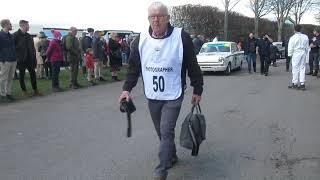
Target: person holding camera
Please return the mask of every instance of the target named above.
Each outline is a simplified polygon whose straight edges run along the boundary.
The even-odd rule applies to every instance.
[[[315,28],[317,29],[314,29],[313,34],[314,36],[309,41],[309,46],[311,49],[309,55],[309,66],[310,72],[306,74],[308,75],[316,76],[318,75],[319,67],[319,62],[320,54],[319,56],[320,44],[320,30],[319,28]]]
[[[263,39],[260,39],[258,42],[258,51],[260,58],[260,63],[261,61],[260,67],[260,71],[261,75],[269,76],[268,75],[269,73],[270,57],[271,50],[270,49],[271,46],[273,41],[268,35],[269,34],[265,34],[263,37]]]
[[[119,98],[119,103],[125,98],[129,103],[130,97],[130,92],[136,84],[141,73],[144,85],[144,90],[148,103],[150,114],[160,141],[160,148],[159,157],[160,161],[159,165],[155,168],[154,175],[154,180],[165,180],[168,174],[167,170],[173,166],[177,162],[178,158],[176,154],[176,148],[174,140],[176,123],[179,115],[184,95],[184,87],[186,83],[186,72],[188,72],[193,88],[192,103],[197,104],[200,102],[203,89],[203,78],[198,64],[190,35],[180,28],[177,28],[170,25],[169,20],[170,18],[167,6],[160,2],[153,2],[148,9],[148,18],[150,25],[149,30],[139,35],[133,42],[131,46],[131,51],[129,59],[129,67],[127,76],[123,87],[123,91]]]

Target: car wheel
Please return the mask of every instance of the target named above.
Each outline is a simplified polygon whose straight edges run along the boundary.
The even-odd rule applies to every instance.
[[[224,73],[226,74],[224,75],[230,75],[231,73],[231,64],[229,63]]]

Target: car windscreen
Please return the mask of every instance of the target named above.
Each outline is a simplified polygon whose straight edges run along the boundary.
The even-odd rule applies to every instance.
[[[204,44],[201,49],[200,52],[201,53],[205,53],[220,52],[230,52],[230,45],[227,43],[221,43],[217,44]]]

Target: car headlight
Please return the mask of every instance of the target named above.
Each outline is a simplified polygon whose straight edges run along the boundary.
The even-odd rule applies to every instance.
[[[221,56],[218,60],[220,61],[218,62],[223,62],[224,60],[223,56],[222,58]]]

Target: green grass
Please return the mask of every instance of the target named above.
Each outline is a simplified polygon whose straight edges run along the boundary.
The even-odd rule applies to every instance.
[[[52,81],[50,80],[41,79],[37,79],[37,84],[39,92],[40,92],[44,95],[48,95],[52,93]],[[65,70],[64,67],[60,72],[59,78],[60,86],[64,91],[68,91],[72,89],[69,88],[70,78],[70,74],[69,70]],[[12,95],[17,99],[24,99],[27,97],[23,97],[21,88],[20,87],[19,80],[14,80],[12,86]],[[103,78],[107,80],[108,81],[102,82],[98,82],[98,84],[105,84],[115,82],[111,80],[111,74],[109,66],[104,68],[102,68],[102,70]],[[79,68],[78,80],[79,84],[85,88],[90,86],[87,80],[86,75],[83,75],[81,70]],[[33,91],[28,73],[26,73],[25,82],[27,89],[28,93],[32,93]],[[126,77],[125,76],[127,69],[126,67],[122,67],[120,72],[118,74],[118,78],[122,80]]]

